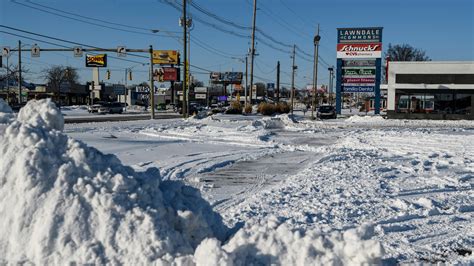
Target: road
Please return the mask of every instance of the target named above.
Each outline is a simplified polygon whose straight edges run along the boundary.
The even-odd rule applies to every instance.
[[[100,122],[124,121],[146,120],[150,119],[150,114],[118,114],[116,115],[101,115],[79,116],[65,116],[65,123],[79,123]],[[181,115],[174,113],[155,113],[155,119],[171,119],[183,117]]]

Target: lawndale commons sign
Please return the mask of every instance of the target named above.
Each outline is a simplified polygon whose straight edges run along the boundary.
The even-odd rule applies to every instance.
[[[336,102],[336,111],[340,115],[342,104],[342,93],[375,93],[375,113],[380,114],[380,86],[382,46],[382,27],[371,27],[369,28],[338,28],[337,59]]]

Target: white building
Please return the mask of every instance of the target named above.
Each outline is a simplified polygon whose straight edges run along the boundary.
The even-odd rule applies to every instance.
[[[387,114],[389,118],[439,119],[474,119],[474,61],[442,62],[427,61],[425,62],[390,62],[388,72],[387,105]]]

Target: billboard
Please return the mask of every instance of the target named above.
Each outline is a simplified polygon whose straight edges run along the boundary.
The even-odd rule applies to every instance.
[[[152,57],[153,64],[159,64],[174,65],[178,65],[179,63],[179,55],[178,51],[174,50],[153,50]]]
[[[380,43],[382,40],[382,27],[368,27],[363,28],[337,28],[338,34],[338,43]]]
[[[107,54],[100,54],[94,55],[86,54],[86,67],[107,67]]]
[[[382,48],[381,43],[359,43],[355,44],[339,43],[337,46],[337,58],[381,58]]]
[[[169,67],[164,67],[156,69],[155,69],[153,73],[153,79],[156,81],[164,82],[165,81],[179,81],[180,79],[180,73],[179,68]]]
[[[243,77],[243,73],[241,72],[211,72],[210,77],[211,82],[216,83],[223,83],[236,84],[240,84],[242,81]]]

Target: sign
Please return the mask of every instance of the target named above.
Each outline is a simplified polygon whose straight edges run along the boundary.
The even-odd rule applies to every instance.
[[[119,95],[125,95],[126,93],[126,89],[124,85],[118,84],[114,84],[113,86],[113,90],[114,94]]]
[[[164,81],[179,81],[179,68],[165,67],[162,68],[163,76],[162,74],[163,80]]]
[[[243,73],[241,72],[225,72],[223,77],[223,81],[225,82],[232,83],[241,83],[241,82],[243,78]]]
[[[35,44],[35,45],[32,46],[31,51],[31,57],[40,57],[40,48],[39,46]]]
[[[179,63],[179,55],[178,51],[174,50],[153,50],[152,57],[153,64],[159,64],[178,65]]]
[[[101,85],[94,85],[92,88],[92,85],[89,85],[89,90],[92,91],[99,91],[103,88],[102,87]]]
[[[274,90],[275,88],[275,84],[273,83],[267,83],[267,89],[270,90]]]
[[[343,71],[343,76],[371,76],[375,77],[376,71],[376,69],[374,68],[351,68],[349,69],[343,68],[342,73]]]
[[[207,93],[207,87],[195,87],[194,90],[195,93]]]
[[[139,93],[148,93],[150,92],[150,88],[149,87],[141,86],[136,86],[135,89],[136,92]]]
[[[348,77],[344,77],[343,82],[344,84],[357,83],[370,84],[374,84],[375,82],[375,78],[358,78]]]
[[[6,57],[9,57],[10,53],[10,47],[6,46],[2,47],[2,55]]]
[[[255,83],[252,87],[252,95],[257,95],[257,86]]]
[[[82,47],[78,46],[77,46],[73,48],[74,53],[74,57],[81,57],[83,56],[83,52]]]
[[[86,67],[107,67],[107,54],[103,54],[93,55],[86,54]]]
[[[218,101],[227,101],[227,96],[218,96]]]
[[[376,61],[372,59],[373,60],[346,60],[342,61],[342,64],[343,68],[354,67],[359,67],[363,66],[368,67],[375,67],[376,63]]]
[[[124,46],[118,46],[117,49],[117,56],[120,57],[126,57],[126,47]]]
[[[363,44],[360,43],[356,44],[337,44],[337,58],[381,58],[382,46],[380,43],[371,43]]]
[[[195,99],[206,99],[206,94],[195,94]]]
[[[218,81],[220,80],[220,73],[218,72],[211,72],[210,76],[210,80],[213,81],[217,82]]]
[[[382,27],[371,27],[367,28],[337,28],[338,34],[338,43],[380,43],[382,40]]]
[[[343,92],[374,92],[375,88],[375,86],[343,86]]]
[[[217,72],[213,72],[210,74],[210,78],[211,82],[216,83],[241,84],[243,77],[243,73],[241,72],[223,72],[225,73]]]

